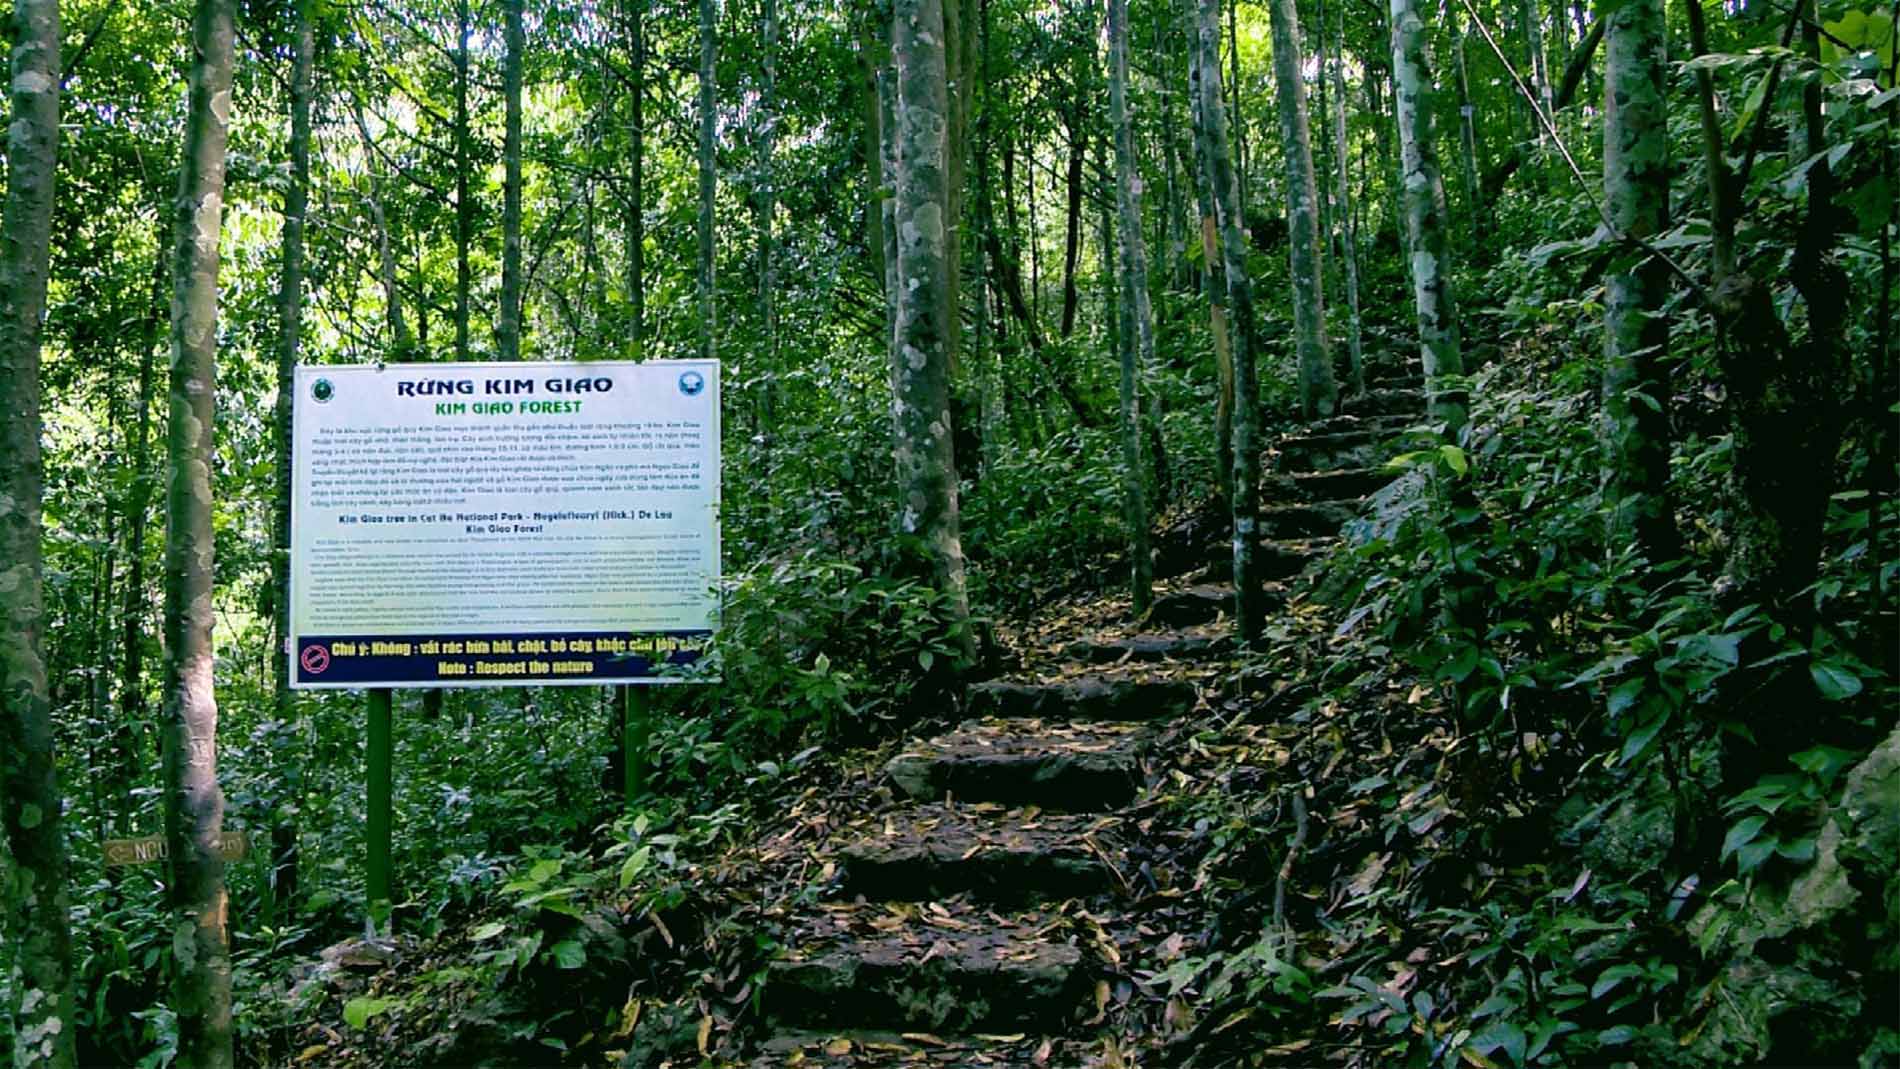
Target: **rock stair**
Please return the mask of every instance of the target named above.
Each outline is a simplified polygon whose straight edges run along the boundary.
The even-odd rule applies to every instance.
[[[1148,784],[1147,754],[1163,724],[1193,715],[1202,695],[1183,676],[1184,666],[1230,654],[1231,589],[1222,573],[1223,544],[1200,577],[1163,588],[1148,615],[1107,634],[1065,636],[1048,647],[1058,661],[1038,676],[985,682],[970,688],[964,721],[934,736],[914,739],[882,767],[893,802],[833,830],[822,851],[837,868],[828,898],[804,912],[764,978],[760,1005],[773,1033],[757,1047],[751,1066],[847,1069],[924,1065],[944,1069],[1066,1067],[1097,1064],[1082,1033],[1103,1020],[1103,1002],[1121,966],[1098,915],[1117,917],[1134,899],[1129,873],[1154,878],[1129,852],[1128,808]],[[1391,479],[1378,465],[1423,403],[1414,378],[1382,373],[1377,388],[1347,403],[1346,414],[1281,440],[1262,515],[1269,575],[1290,578],[1327,549],[1366,495]],[[1285,585],[1271,582],[1268,596],[1284,601]]]

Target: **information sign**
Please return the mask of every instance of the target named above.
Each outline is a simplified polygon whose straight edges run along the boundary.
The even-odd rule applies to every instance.
[[[163,834],[138,838],[106,840],[103,845],[104,859],[107,866],[122,866],[154,863],[168,858],[168,844]],[[227,863],[241,860],[248,854],[249,840],[244,832],[223,832],[220,837],[219,850],[221,856]]]
[[[419,687],[663,682],[656,665],[689,662],[714,626],[720,555],[720,368],[714,360],[562,363],[481,363],[298,367],[295,375],[290,657],[294,688]]]

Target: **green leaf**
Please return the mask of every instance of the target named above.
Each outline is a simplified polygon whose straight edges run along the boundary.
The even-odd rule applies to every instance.
[[[1810,673],[1818,690],[1824,699],[1834,701],[1849,699],[1859,694],[1864,689],[1859,676],[1844,666],[1839,660],[1811,663]]]
[[[556,944],[551,948],[550,953],[555,963],[562,969],[577,969],[585,964],[587,957],[584,947],[578,942],[573,940],[566,940]]]
[[[649,863],[651,854],[651,846],[643,845],[633,852],[622,866],[619,878],[619,888],[624,891],[634,882]]]
[[[20,826],[23,830],[35,828],[42,823],[44,814],[40,806],[28,802],[22,807],[19,819]]]
[[[346,1024],[355,1029],[363,1029],[371,1019],[389,1010],[394,1004],[393,1000],[376,998],[359,997],[349,1000],[344,1007],[343,1014]]]
[[[1753,841],[1741,847],[1737,852],[1738,872],[1742,875],[1748,875],[1761,865],[1774,851],[1777,844],[1775,839],[1764,837]]]
[[[1627,764],[1641,756],[1669,720],[1666,706],[1663,711],[1657,713],[1632,730],[1626,738],[1622,753],[1621,760]]]
[[[1619,1025],[1600,1031],[1597,1035],[1597,1042],[1603,1046],[1617,1046],[1626,1045],[1635,1039],[1638,1033],[1637,1029],[1629,1025]]]
[[[1816,852],[1816,839],[1812,835],[1795,838],[1779,838],[1774,851],[1785,859],[1799,863],[1812,860]]]
[[[935,657],[932,651],[928,649],[924,649],[919,651],[917,659],[921,668],[927,672],[931,670],[934,664]]]
[[[1761,815],[1752,815],[1744,818],[1731,828],[1725,839],[1721,855],[1724,859],[1756,839],[1767,823],[1768,817]]]
[[[1609,967],[1603,971],[1592,986],[1590,996],[1592,1000],[1600,999],[1626,980],[1642,975],[1643,970],[1641,966],[1633,964],[1623,964]]]
[[[1456,446],[1447,444],[1439,447],[1439,453],[1445,464],[1461,477],[1469,471],[1469,464],[1466,455],[1462,449]]]
[[[489,940],[503,933],[506,929],[506,924],[502,922],[490,922],[479,927],[472,934],[472,939],[477,942]]]

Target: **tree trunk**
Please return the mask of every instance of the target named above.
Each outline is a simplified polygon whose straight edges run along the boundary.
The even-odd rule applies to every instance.
[[[776,127],[778,119],[776,85],[779,23],[776,0],[762,0],[761,21],[762,83],[760,95],[759,178],[756,201],[758,254],[758,298],[765,370],[759,418],[765,485],[763,492],[769,521],[777,485],[774,448],[777,418],[778,367],[777,360],[778,327],[776,302],[775,219],[778,206],[776,180]]]
[[[1272,35],[1277,100],[1286,169],[1291,268],[1302,409],[1308,419],[1332,416],[1339,400],[1324,326],[1324,283],[1320,239],[1318,190],[1313,163],[1310,130],[1301,68],[1304,56],[1294,0],[1272,0],[1268,3]]]
[[[147,714],[143,673],[143,659],[148,609],[145,574],[145,536],[149,518],[153,481],[150,460],[150,418],[155,392],[154,354],[160,342],[168,267],[167,240],[169,232],[162,210],[156,232],[151,304],[141,344],[137,409],[132,454],[132,481],[128,492],[125,523],[128,534],[128,573],[121,610],[121,661],[118,723],[115,728],[116,782],[129,790],[143,764],[139,752]],[[123,834],[131,834],[134,803],[127,795],[119,800],[118,829]]]
[[[1256,313],[1245,263],[1246,248],[1240,216],[1240,183],[1229,151],[1219,69],[1219,16],[1221,0],[1197,0],[1197,47],[1192,79],[1199,120],[1196,132],[1200,155],[1206,161],[1229,301],[1234,315],[1233,345],[1234,383],[1232,507],[1236,630],[1243,645],[1253,643],[1261,633],[1264,614],[1259,570],[1257,521],[1260,502],[1260,453],[1257,439],[1258,391],[1255,357],[1258,350]]]
[[[233,67],[233,12],[230,0],[198,0],[193,27],[193,66],[174,232],[164,634],[166,639],[163,766],[170,903],[175,912],[172,945],[177,956],[171,1004],[177,1015],[179,1062],[200,1069],[225,1069],[233,1064],[230,971],[224,867],[219,848],[224,803],[216,772],[217,709],[214,695],[212,486],[218,255]]]
[[[1474,105],[1470,94],[1466,50],[1466,38],[1460,22],[1452,15],[1452,24],[1455,83],[1460,121],[1460,153],[1461,175],[1465,189],[1466,209],[1472,228],[1473,250],[1485,250],[1492,227],[1489,207],[1484,189],[1479,180],[1478,154]]]
[[[289,672],[289,578],[293,457],[292,420],[295,369],[300,349],[303,296],[304,242],[310,175],[311,107],[314,40],[308,0],[301,0],[295,6],[296,26],[290,85],[290,182],[285,194],[282,231],[283,263],[278,299],[279,328],[276,369],[277,394],[273,416],[275,459],[271,565],[274,716],[281,736],[275,750],[298,735],[292,727],[299,718]],[[296,823],[289,818],[302,791],[302,760],[294,754],[277,763],[283,797],[272,809],[269,887],[272,923],[282,926],[289,920],[298,882],[299,855]],[[393,289],[385,240],[383,244],[387,299],[399,307]],[[367,129],[362,130],[367,149]]]
[[[631,54],[629,136],[629,202],[626,214],[625,288],[629,311],[629,326],[634,360],[643,358],[646,329],[644,299],[644,104],[646,65],[645,10],[648,0],[627,0],[628,44]]]
[[[504,140],[504,201],[502,225],[502,276],[496,338],[499,360],[519,361],[522,308],[521,234],[522,218],[522,91],[524,39],[523,0],[504,0],[504,101],[505,117]]]
[[[1120,223],[1120,389],[1124,492],[1124,513],[1131,567],[1132,614],[1140,617],[1152,603],[1153,566],[1149,543],[1149,520],[1145,498],[1141,411],[1137,371],[1153,362],[1154,332],[1147,283],[1147,268],[1140,209],[1140,185],[1128,96],[1128,0],[1108,0],[1109,94],[1116,157],[1118,214]]]
[[[470,261],[474,227],[474,205],[471,199],[470,183],[472,160],[469,95],[471,86],[470,15],[468,0],[457,0],[458,31],[455,130],[457,276],[456,281],[456,360],[470,360],[471,306],[472,277]]]
[[[1669,283],[1665,265],[1651,256],[1605,277],[1606,360],[1603,383],[1604,489],[1608,511],[1607,540],[1613,554],[1631,539],[1652,565],[1678,556],[1681,544],[1668,489],[1670,380],[1667,365],[1668,323],[1660,314]],[[1604,139],[1605,208],[1618,233],[1634,239],[1654,239],[1667,228],[1669,185],[1662,0],[1631,0],[1607,12]]]
[[[1349,391],[1356,396],[1365,391],[1363,339],[1359,273],[1357,224],[1349,179],[1349,148],[1347,120],[1345,107],[1343,5],[1335,5],[1339,21],[1334,30],[1334,54],[1330,72],[1333,89],[1332,95],[1337,213],[1349,315]]]
[[[1066,223],[1059,336],[1066,339],[1072,334],[1079,302],[1079,292],[1076,280],[1081,244],[1082,183],[1087,145],[1085,122],[1082,105],[1078,102],[1072,110],[1068,122],[1068,154],[1065,178]]]
[[[11,1065],[67,1068],[75,1065],[69,880],[47,668],[43,650],[42,487],[40,381],[41,324],[46,301],[55,188],[61,81],[59,12],[54,0],[16,0],[12,25],[12,119],[8,132],[8,181],[0,234],[0,454],[8,458],[0,466],[0,813],[13,866],[2,871],[6,904],[0,911],[0,943],[8,946],[16,1005],[0,1007],[12,1023]]]
[[[1234,360],[1227,313],[1228,289],[1221,252],[1214,187],[1215,166],[1209,152],[1208,121],[1202,110],[1204,99],[1199,87],[1204,66],[1197,20],[1190,34],[1190,84],[1189,101],[1190,123],[1194,130],[1195,185],[1200,212],[1200,234],[1202,250],[1202,285],[1209,302],[1210,327],[1217,374],[1217,389],[1215,418],[1216,502],[1222,509],[1232,509],[1234,462],[1233,452]],[[1199,11],[1194,0],[1190,0],[1189,11]]]
[[[700,58],[698,76],[698,228],[697,288],[701,323],[699,358],[710,360],[716,356],[715,238],[714,226],[716,206],[716,115],[715,111],[716,41],[715,0],[699,0],[699,32]]]
[[[1547,59],[1543,45],[1542,16],[1537,0],[1520,0],[1520,20],[1523,26],[1526,48],[1529,56],[1532,87],[1544,115],[1554,120],[1553,98]],[[1546,148],[1548,135],[1540,121],[1535,124],[1537,142],[1541,149]]]
[[[1451,265],[1447,249],[1445,197],[1435,151],[1434,125],[1436,93],[1425,57],[1425,31],[1415,0],[1391,0],[1392,43],[1401,162],[1401,182],[1422,361],[1432,418],[1443,424],[1446,435],[1455,440],[1466,419],[1464,387],[1451,381],[1463,375],[1460,333],[1450,277]]]
[[[397,279],[397,266],[389,234],[388,222],[382,199],[383,175],[380,157],[375,150],[370,132],[359,105],[353,109],[353,118],[367,161],[370,187],[366,201],[374,231],[378,260],[378,276],[385,298],[385,322],[394,359],[403,360],[414,356],[415,341],[409,332]],[[307,163],[308,147],[307,138],[302,150],[305,157],[304,196],[307,200]],[[295,139],[296,104],[293,99],[293,143]],[[308,123],[308,105],[306,100],[303,113],[306,127]],[[292,144],[293,168],[299,149]],[[293,68],[293,84],[297,72]]]
[[[947,236],[949,126],[942,0],[894,0],[890,43],[894,64],[895,236],[895,309],[892,353],[893,411],[900,532],[920,542],[936,587],[947,599],[965,661],[974,656],[958,518],[958,489],[951,422],[947,336],[956,326],[948,321],[942,295],[949,271]]]

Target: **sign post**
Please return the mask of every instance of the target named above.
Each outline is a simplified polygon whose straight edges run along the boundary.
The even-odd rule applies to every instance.
[[[368,771],[366,837],[367,854],[366,889],[370,934],[387,933],[394,927],[390,922],[392,905],[393,750],[392,691],[386,687],[368,691],[367,766]]]
[[[716,626],[720,552],[720,375],[716,360],[630,362],[413,364],[298,367],[294,381],[292,539],[290,586],[291,686],[300,689],[369,689],[367,887],[372,923],[386,918],[391,900],[392,762],[391,688],[562,685],[620,685],[626,796],[629,803],[644,787],[652,707],[643,685],[684,681],[662,668],[693,663]]]

